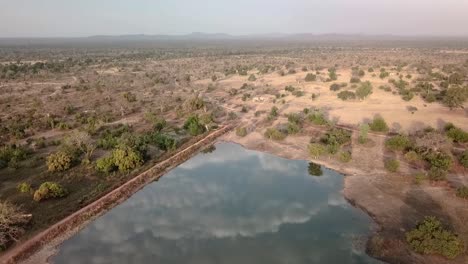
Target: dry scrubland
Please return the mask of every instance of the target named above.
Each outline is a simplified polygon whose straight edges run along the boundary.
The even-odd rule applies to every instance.
[[[468,163],[467,140],[468,54],[466,49],[444,48],[324,47],[286,47],[230,50],[212,47],[194,48],[116,48],[112,49],[70,48],[1,48],[0,81],[0,222],[0,248],[11,248],[109,192],[156,163],[168,157],[178,149],[196,142],[197,138],[221,125],[239,124],[235,131],[225,135],[223,139],[240,143],[246,147],[296,159],[314,160],[309,169],[311,174],[320,175],[320,169],[314,163],[322,164],[346,174],[344,194],[352,203],[366,211],[376,220],[380,228],[367,244],[370,255],[392,263],[467,263],[468,227],[468,182],[467,171]]]

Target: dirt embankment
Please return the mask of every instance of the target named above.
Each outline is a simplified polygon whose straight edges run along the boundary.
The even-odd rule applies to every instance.
[[[379,230],[368,240],[368,253],[373,256],[388,263],[419,263],[423,264],[432,263],[468,263],[468,258],[466,254],[450,261],[437,256],[424,256],[412,253],[405,242],[405,232],[414,227],[416,223],[426,216],[437,216],[454,229],[468,246],[468,227],[466,223],[468,219],[468,201],[456,197],[453,188],[459,182],[467,179],[466,171],[461,174],[449,175],[449,183],[435,185],[428,182],[419,185],[414,182],[413,174],[416,170],[407,164],[401,163],[400,173],[388,173],[384,167],[384,160],[396,154],[385,152],[384,147],[385,137],[381,135],[368,135],[374,144],[366,146],[357,143],[358,132],[354,132],[352,147],[353,160],[348,163],[341,163],[335,158],[324,158],[313,161],[346,175],[343,193],[349,202],[368,213],[379,226]],[[307,148],[311,135],[317,129],[308,127],[301,135],[287,138],[281,142],[267,141],[259,131],[254,131],[242,139],[233,133],[225,135],[222,140],[238,143],[249,149],[261,151],[291,159],[310,160]]]
[[[127,182],[96,201],[90,204],[55,224],[46,230],[38,234],[27,241],[12,248],[0,257],[0,263],[10,264],[22,262],[31,263],[46,263],[48,258],[56,252],[56,247],[62,242],[83,228],[86,224],[127,199],[146,185],[158,179],[170,170],[189,159],[199,151],[216,140],[220,136],[231,130],[233,126],[225,126],[212,132],[194,144],[177,152],[169,158],[157,164],[146,171],[133,178]]]

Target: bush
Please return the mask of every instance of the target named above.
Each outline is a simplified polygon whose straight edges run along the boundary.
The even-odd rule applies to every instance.
[[[447,89],[444,96],[443,101],[444,104],[451,108],[462,107],[464,103],[468,97],[468,88],[466,87],[455,86]]]
[[[341,85],[337,83],[335,83],[331,85],[330,88],[331,91],[337,91],[341,89]]]
[[[311,82],[316,81],[316,77],[318,77],[314,74],[310,73],[308,73],[305,78],[306,83],[307,82]]]
[[[390,172],[397,172],[400,166],[398,160],[392,159],[389,160],[385,161],[384,165],[386,170],[387,169]]]
[[[337,96],[338,98],[344,101],[349,100],[354,100],[356,98],[356,94],[354,92],[350,91],[342,91],[337,94]]]
[[[395,151],[402,151],[410,147],[411,145],[411,143],[410,138],[404,135],[398,135],[386,140],[385,145],[388,149]]]
[[[322,169],[320,165],[312,162],[310,162],[308,166],[308,171],[309,175],[314,176],[322,176],[323,174],[323,173]]]
[[[468,199],[468,188],[467,186],[464,186],[457,188],[457,192],[456,193],[457,197],[464,198],[464,199]]]
[[[375,116],[373,120],[369,125],[371,131],[378,132],[388,132],[389,128],[387,124],[383,118],[378,116],[376,118]]]
[[[121,172],[127,172],[136,168],[142,165],[143,164],[143,160],[141,156],[138,152],[131,148],[127,146],[121,146],[121,147],[117,149],[112,152],[112,158],[115,165]]]
[[[240,137],[245,137],[247,134],[247,129],[244,127],[240,127],[236,128],[236,135]]]
[[[425,156],[425,160],[429,162],[432,167],[439,168],[443,170],[447,170],[451,167],[452,163],[452,158],[449,154],[442,152],[429,151]]]
[[[202,125],[198,115],[190,115],[184,124],[183,128],[187,130],[188,130],[189,134],[193,136],[196,136],[201,134],[205,132],[206,128]]]
[[[351,77],[350,82],[351,83],[360,83],[361,82],[360,78],[356,77]]]
[[[264,134],[265,137],[272,140],[277,140],[277,141],[285,139],[287,135],[284,133],[275,128],[267,128],[267,129]]]
[[[431,167],[428,173],[428,176],[430,180],[437,181],[442,181],[446,179],[447,175],[447,171],[441,168],[439,168],[434,166],[432,167]]]
[[[468,142],[468,132],[466,132],[463,130],[459,128],[454,126],[452,123],[448,123],[445,127],[445,129],[447,136],[457,143],[464,143]]]
[[[106,156],[108,157],[103,157],[98,159],[96,162],[96,169],[101,172],[106,173],[108,173],[115,170],[116,168],[116,166],[114,160],[112,156]]]
[[[373,89],[371,84],[369,81],[365,81],[367,82],[361,83],[361,84],[356,91],[356,96],[361,100],[367,97],[371,94]]]
[[[63,151],[58,151],[58,152],[50,154],[47,158],[46,163],[49,171],[53,172],[60,171],[64,171],[70,168],[72,164],[72,156],[69,154]]]
[[[40,201],[48,199],[65,197],[67,194],[67,190],[63,188],[60,184],[53,182],[45,182],[40,185],[39,189],[35,191],[33,198],[35,201],[40,202]]]
[[[137,101],[136,95],[131,92],[125,92],[123,95],[124,98],[129,102],[133,102]]]
[[[14,163],[15,164],[20,161],[23,160],[27,157],[27,152],[24,148],[20,147],[18,147],[15,145],[8,145],[10,146],[6,146],[0,147],[0,169],[5,167]]]
[[[468,150],[465,150],[460,157],[459,162],[460,160],[461,165],[465,168],[468,168]]]
[[[427,177],[424,173],[420,172],[416,172],[418,173],[414,174],[414,180],[416,184],[421,184],[425,179],[426,181]]]
[[[252,82],[257,80],[256,76],[253,74],[251,74],[248,79],[248,81],[252,81]]]
[[[32,190],[31,185],[29,183],[23,182],[19,184],[18,183],[17,190],[21,193],[30,193]]]
[[[304,96],[304,92],[300,90],[295,90],[297,91],[292,92],[292,96],[293,95],[297,97],[301,97]]]
[[[307,117],[309,121],[316,125],[321,125],[319,126],[326,125],[329,123],[327,119],[325,117],[323,113],[319,111],[314,111],[314,112],[308,115]]]
[[[172,137],[156,131],[155,132],[151,132],[146,134],[141,137],[141,141],[143,141],[143,144],[149,144],[156,145],[159,149],[163,151],[174,150],[177,146],[177,141],[173,138]]]
[[[352,158],[352,156],[351,152],[347,151],[342,151],[344,152],[341,152],[339,156],[339,160],[344,163],[350,162]]]
[[[269,116],[276,118],[278,115],[278,108],[275,106],[273,106],[270,111]]]
[[[24,232],[23,226],[27,224],[31,218],[14,205],[8,202],[0,202],[0,251],[5,250],[11,242],[18,240],[19,238]]]
[[[421,156],[415,151],[412,150],[404,154],[405,161],[406,160],[409,162],[416,162],[421,160]]]
[[[325,154],[327,151],[324,145],[317,143],[310,143],[308,147],[309,153],[312,158],[316,159],[321,156]]]
[[[287,128],[288,134],[295,134],[300,132],[301,128],[297,123],[290,122],[287,124]]]
[[[370,128],[368,124],[361,124],[359,128],[359,133],[358,142],[361,144],[365,144],[368,140],[368,132]]]
[[[445,229],[437,218],[433,217],[427,217],[421,222],[417,224],[416,228],[406,233],[406,241],[415,252],[422,254],[436,254],[441,255],[447,258],[452,259],[456,257],[463,252],[464,247],[463,242],[457,235],[450,231]]]
[[[328,145],[332,144],[336,144],[341,145],[351,142],[351,132],[347,130],[339,128],[332,128],[324,134],[325,135],[321,138],[321,142]]]
[[[288,120],[288,122],[293,123],[299,125],[303,123],[303,120],[301,115],[300,114],[292,113],[288,115],[287,114]]]

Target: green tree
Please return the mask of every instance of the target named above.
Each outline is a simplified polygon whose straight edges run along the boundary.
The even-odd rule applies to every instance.
[[[372,89],[373,91],[372,85],[369,81],[365,81],[367,82],[361,83],[361,84],[356,91],[356,96],[361,100],[367,97],[371,94],[372,94]]]
[[[468,96],[468,87],[464,87],[456,86],[447,89],[445,95],[443,99],[444,104],[451,108],[453,108],[462,107]]]

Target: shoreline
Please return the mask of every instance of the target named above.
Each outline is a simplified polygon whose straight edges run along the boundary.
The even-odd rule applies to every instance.
[[[10,264],[17,263],[48,263],[48,259],[54,255],[57,246],[80,230],[87,224],[119,204],[126,200],[149,183],[157,180],[169,171],[192,157],[205,147],[216,141],[216,139],[228,132],[235,126],[227,125],[216,130],[210,133],[195,143],[175,153],[167,159],[158,163],[137,175],[125,183],[93,202],[75,212],[25,241],[20,244],[14,246],[5,252],[0,258],[0,263]]]

